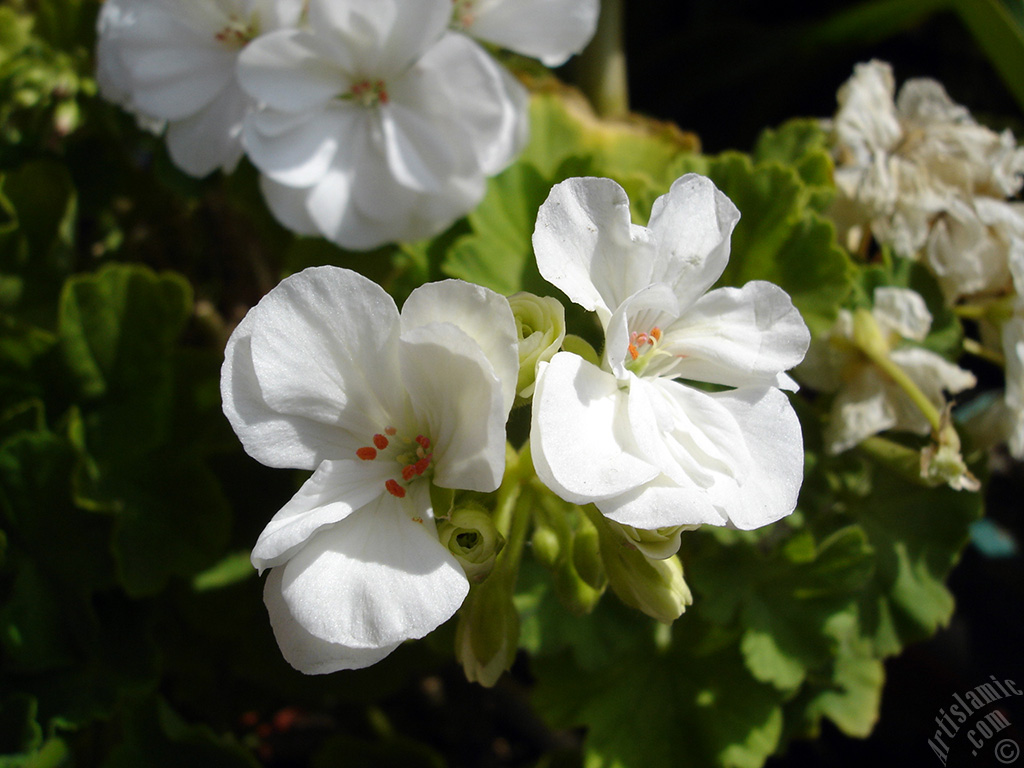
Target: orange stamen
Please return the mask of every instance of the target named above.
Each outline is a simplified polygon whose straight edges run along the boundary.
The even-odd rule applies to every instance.
[[[662,333],[659,327],[652,328],[650,333],[651,337],[653,337],[656,342],[661,340]]]
[[[631,343],[628,346],[628,350],[631,357],[634,360],[638,359],[639,355],[638,351],[635,345]]]
[[[374,444],[378,450],[382,450],[386,449],[389,444],[389,440],[384,435],[380,434],[375,434],[372,439]]]
[[[365,461],[373,460],[377,457],[377,452],[375,448],[367,446],[357,449],[356,454],[358,458]]]
[[[406,494],[406,490],[393,479],[386,480],[385,486],[386,490],[392,495],[398,498],[404,498]]]

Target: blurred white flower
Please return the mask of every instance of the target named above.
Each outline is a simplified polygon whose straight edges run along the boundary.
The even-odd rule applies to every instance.
[[[579,54],[593,36],[596,29],[600,8],[599,0],[453,0],[452,27],[480,40],[492,43],[518,53],[541,60],[546,66],[555,67],[561,65],[574,54]]]
[[[521,149],[525,139],[526,93],[487,53],[466,36],[448,31],[452,0],[425,0],[411,4],[393,0],[310,0],[307,28],[280,31],[257,40],[241,54],[239,77],[245,89],[265,106],[246,120],[245,143],[250,158],[266,177],[263,187],[270,208],[285,225],[303,233],[318,233],[347,248],[368,249],[393,240],[413,240],[436,234],[472,208],[483,197],[485,177],[501,171]]]
[[[572,179],[555,186],[539,213],[533,241],[541,274],[584,308],[596,312],[607,334],[603,362],[599,367],[570,352],[558,353],[542,368],[534,394],[531,450],[538,476],[561,497],[577,504],[593,502],[604,515],[622,525],[649,530],[706,523],[752,529],[792,513],[803,476],[801,425],[781,387],[796,388],[784,371],[801,361],[810,339],[807,328],[785,291],[764,281],[706,292],[727,266],[731,234],[740,213],[708,179],[692,174],[676,180],[668,194],[655,201],[649,228],[631,224],[627,194],[609,179]],[[711,393],[676,379],[723,385],[732,389]]]
[[[202,177],[219,168],[231,172],[242,156],[241,133],[243,118],[253,104],[237,84],[236,69],[239,53],[252,39],[265,32],[298,23],[303,0],[106,0],[99,16],[97,50],[98,70],[97,77],[103,96],[144,117],[151,126],[167,121],[166,138],[172,161],[187,174]]]
[[[454,615],[468,592],[469,583],[458,561],[438,540],[430,499],[430,485],[490,492],[499,486],[505,463],[505,422],[514,397],[518,361],[515,324],[506,299],[486,289],[456,280],[426,285],[413,292],[400,314],[391,298],[377,284],[349,270],[320,266],[285,279],[250,311],[228,341],[221,382],[224,411],[249,455],[269,466],[316,469],[312,476],[267,525],[252,552],[252,562],[261,571],[270,567],[264,594],[274,632],[286,660],[304,673],[321,673],[367,666],[386,656],[404,640],[423,636]]]
[[[838,91],[839,108],[831,124],[837,198],[832,213],[844,242],[856,251],[868,233],[903,257],[924,259],[937,274],[950,300],[974,293],[1005,290],[1009,276],[1007,261],[1011,242],[1024,234],[1021,206],[1004,202],[1021,190],[1024,155],[1009,130],[1000,134],[976,123],[966,108],[953,102],[939,83],[929,79],[908,80],[894,99],[895,83],[891,66],[878,60],[858,65],[852,77]]]
[[[931,424],[906,392],[862,353],[854,344],[855,330],[854,314],[842,309],[836,323],[830,332],[814,339],[804,362],[797,370],[798,377],[806,384],[822,392],[836,392],[825,436],[827,450],[835,454],[848,449],[870,436],[890,429],[925,434],[931,432]],[[875,290],[871,316],[889,349],[888,357],[905,372],[940,413],[946,406],[946,392],[955,394],[973,387],[976,382],[974,375],[949,362],[936,353],[918,346],[902,344],[904,340],[922,342],[928,334],[933,320],[922,298],[916,292],[903,288],[883,287]]]

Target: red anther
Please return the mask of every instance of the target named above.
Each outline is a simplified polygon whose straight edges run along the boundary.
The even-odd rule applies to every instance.
[[[380,434],[376,434],[372,438],[373,442],[377,449],[382,450],[386,449],[389,444],[389,440],[384,435]]]
[[[417,461],[412,467],[416,475],[418,476],[423,474],[429,466],[433,454],[429,454]]]
[[[377,457],[377,452],[375,448],[368,446],[357,449],[356,454],[359,459],[366,461],[373,460]]]
[[[397,429],[393,426],[389,426],[384,429],[385,434],[389,436],[393,436],[397,433]]]
[[[401,474],[405,481],[409,481],[416,475],[421,473],[416,473],[416,465],[412,464],[408,464],[410,465],[403,466]]]
[[[628,344],[628,350],[631,357],[634,360],[638,359],[639,355],[637,348],[634,344]]]
[[[420,517],[412,517],[411,520],[417,523],[423,524],[423,519]]]
[[[661,329],[657,327],[652,327],[650,334],[656,342],[660,341],[662,334]]]
[[[416,435],[415,441],[425,450],[429,449],[430,445],[430,440],[422,435]]]
[[[392,495],[398,498],[404,498],[406,494],[406,490],[393,479],[386,480],[385,486],[386,490]]]

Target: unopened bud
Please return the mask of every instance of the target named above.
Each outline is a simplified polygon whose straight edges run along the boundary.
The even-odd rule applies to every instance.
[[[572,334],[567,334],[562,341],[562,349],[575,354],[587,361],[596,366],[600,366],[600,358],[593,346],[582,337]]]
[[[519,628],[519,617],[512,600],[511,590],[505,580],[497,576],[474,586],[460,611],[455,640],[455,652],[468,680],[491,688],[504,672],[511,667],[518,646]]]
[[[682,565],[676,556],[665,559],[650,559],[638,549],[628,546],[610,531],[601,538],[603,557],[609,584],[621,601],[664,623],[670,623],[679,617],[692,602],[692,595],[684,579]]]
[[[531,548],[535,559],[546,568],[553,568],[558,560],[561,549],[561,545],[556,531],[546,525],[538,525],[534,530],[531,536]]]
[[[493,569],[497,556],[504,544],[504,539],[495,527],[491,515],[481,507],[473,506],[465,506],[453,510],[449,519],[440,521],[437,529],[440,542],[455,556],[472,582],[478,582],[486,579]]]
[[[564,306],[558,300],[551,297],[542,297],[526,292],[519,292],[508,298],[516,321],[519,344],[519,372],[516,390],[518,399],[526,400],[532,396],[535,386],[538,366],[542,363],[549,361],[560,348],[565,334]]]
[[[649,558],[661,560],[668,558],[675,554],[680,546],[682,532],[698,529],[697,525],[685,525],[664,527],[653,530],[639,529],[608,520],[610,527],[618,533],[629,546],[633,546]]]

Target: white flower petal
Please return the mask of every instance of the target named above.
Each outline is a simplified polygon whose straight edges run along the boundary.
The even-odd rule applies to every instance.
[[[507,299],[489,289],[458,280],[448,280],[424,285],[413,291],[402,307],[401,324],[403,334],[417,327],[435,323],[451,323],[471,337],[481,349],[502,385],[504,408],[506,412],[510,409],[515,395],[515,384],[518,373],[518,340],[515,321]]]
[[[356,273],[333,267],[311,268],[285,279],[252,310],[258,314],[252,328],[252,360],[265,402],[275,411],[335,426],[339,432],[347,432],[356,444],[387,426],[391,414],[401,414],[404,395],[399,391],[397,351],[398,313],[393,301],[377,284]]]
[[[344,60],[344,49],[332,45],[324,38],[301,30],[281,30],[258,38],[246,47],[239,56],[238,79],[244,89],[256,99],[273,109],[291,113],[304,112],[326,104],[349,91],[352,84],[350,63]]]
[[[224,413],[248,454],[266,466],[314,470],[324,459],[349,455],[356,447],[345,433],[328,424],[294,415],[281,414],[266,403],[252,362],[251,343],[252,328],[258,314],[251,311],[233,332],[226,345],[225,358],[221,371],[221,393]]]
[[[705,294],[671,327],[663,330],[663,348],[676,358],[670,369],[672,376],[730,386],[774,384],[779,373],[794,367],[803,359],[810,342],[810,335],[805,323],[786,292],[774,284],[756,281],[739,288],[721,288]]]
[[[243,155],[241,135],[243,121],[251,106],[248,96],[232,83],[222,91],[217,98],[190,116],[168,123],[166,138],[170,156],[178,168],[195,177],[203,177],[220,168],[227,173],[232,172]]]
[[[251,114],[245,125],[245,145],[252,163],[275,182],[293,187],[308,188],[320,182],[332,167],[349,167],[360,150],[365,151],[365,115],[362,110],[346,104],[340,104],[296,122],[290,115],[266,110]],[[280,130],[283,124],[289,124],[289,129]],[[338,202],[339,207],[343,206],[345,197]]]
[[[431,525],[409,519],[418,510],[409,497],[401,501],[385,493],[376,502],[319,533],[283,566],[281,593],[292,617],[313,637],[357,649],[379,649],[405,640],[422,637],[454,615],[470,588],[459,562],[439,543]],[[427,506],[420,515],[430,514]]]
[[[251,555],[252,564],[260,571],[280,565],[290,558],[310,537],[325,526],[339,522],[371,502],[385,492],[385,482],[399,472],[396,462],[382,459],[374,460],[347,459],[336,461],[324,461],[287,504],[277,512],[260,535]]]
[[[649,230],[631,223],[628,197],[620,185],[607,178],[572,178],[555,185],[539,210],[533,240],[538,267],[543,277],[561,290],[573,301],[588,310],[597,312],[603,324],[607,322],[613,312],[625,299],[651,283],[655,254],[653,236]]]
[[[221,45],[213,38],[217,29],[196,30],[172,13],[153,3],[139,3],[135,26],[120,42],[121,57],[130,71],[135,87],[133,91],[135,104],[147,114],[171,120],[187,117],[208,104],[227,86],[234,83],[237,52]]]
[[[884,332],[895,332],[904,338],[921,342],[927,335],[931,327],[932,317],[922,297],[913,290],[892,287],[879,287],[874,290],[874,303],[872,314]]]
[[[480,2],[479,7],[474,9],[472,22],[464,29],[468,34],[524,55],[540,59],[546,66],[555,67],[564,63],[571,55],[579,53],[594,35],[599,13],[598,0],[496,0],[492,2]]]
[[[393,90],[394,101],[407,103],[429,118],[438,131],[459,154],[461,165],[470,162],[483,174],[490,176],[502,171],[524,147],[528,134],[528,95],[524,87],[499,63],[478,45],[462,35],[448,34],[427,52],[412,71]]]
[[[274,568],[268,576],[264,588],[264,599],[276,640],[284,657],[292,667],[306,674],[326,674],[342,670],[362,669],[380,661],[396,649],[400,642],[376,648],[357,649],[319,639],[304,629],[291,614],[282,592],[284,568]]]
[[[667,194],[658,198],[653,205],[649,226],[657,245],[655,267],[650,276],[650,282],[664,282],[672,285],[679,300],[680,311],[684,311],[720,277],[729,260],[731,235],[741,215],[734,205],[708,178],[694,174],[687,174],[676,180]]]
[[[728,409],[741,427],[744,446],[752,458],[743,475],[736,495],[722,511],[732,525],[744,530],[754,529],[771,523],[788,515],[795,509],[803,477],[804,459],[801,425],[787,396],[777,389],[748,387],[710,395],[721,405]]]
[[[317,237],[320,233],[318,228],[310,216],[306,206],[309,195],[309,189],[289,187],[278,183],[266,176],[261,174],[260,179],[260,189],[266,203],[271,212],[280,223],[297,234]]]
[[[897,424],[896,411],[879,373],[872,366],[863,366],[853,375],[848,377],[834,399],[825,436],[827,449],[830,453],[838,454],[856,445],[865,438],[892,428]]]
[[[426,423],[435,465],[434,481],[440,486],[488,492],[497,489],[503,475],[505,462],[505,425],[509,409],[503,391],[503,382],[499,380],[484,353],[470,336],[450,323],[433,323],[402,332],[401,340],[401,371],[411,402],[419,420]]]
[[[531,437],[531,451],[537,474],[544,483],[564,499],[576,503],[586,503],[617,496],[658,477],[659,469],[641,458],[628,421],[628,394],[621,390],[615,377],[571,353],[560,352],[539,372],[533,402]]]

